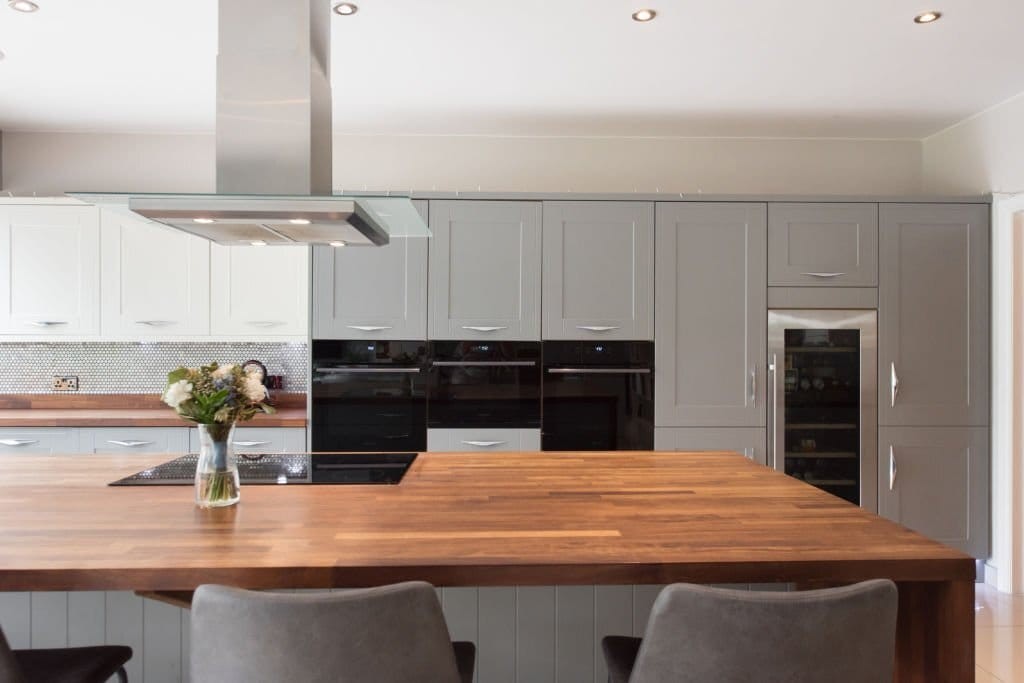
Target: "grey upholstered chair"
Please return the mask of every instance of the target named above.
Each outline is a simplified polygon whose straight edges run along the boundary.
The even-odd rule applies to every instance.
[[[284,681],[336,683],[470,683],[473,675],[475,647],[472,643],[452,643],[435,590],[427,583],[413,582],[333,593],[301,594],[265,593],[212,585],[200,586],[194,594],[191,615],[191,674],[193,683],[277,683]]]
[[[668,585],[656,599],[643,639],[614,636],[603,638],[602,645],[609,672],[609,683],[689,683],[713,681],[717,683],[751,683],[769,681],[793,683],[876,683],[893,680],[897,594],[895,584],[884,579],[837,588],[795,592],[754,592],[681,584]]]
[[[0,630],[0,683],[104,683],[115,674],[121,683],[127,683],[127,677],[123,666],[132,656],[132,648],[124,646],[99,646],[52,649],[12,650],[7,642],[2,630]]]

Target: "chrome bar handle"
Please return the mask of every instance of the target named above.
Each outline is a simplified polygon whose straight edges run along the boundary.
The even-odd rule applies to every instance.
[[[891,363],[890,383],[891,403],[891,407],[894,408],[899,391],[899,387],[900,381],[897,374],[895,366],[895,362]]]
[[[651,368],[595,368],[591,367],[577,368],[566,367],[568,368],[547,368],[548,374],[646,374],[651,374]]]
[[[847,273],[841,272],[803,272],[802,275],[820,278],[833,278],[845,275]]]
[[[751,368],[750,377],[750,401],[752,406],[756,405],[756,393],[757,389],[756,380],[756,366]]]
[[[777,354],[772,354],[771,361],[767,368],[770,375],[770,379],[768,387],[769,391],[769,397],[767,403],[767,416],[769,427],[769,437],[768,446],[770,451],[769,456],[773,469],[777,469],[777,435],[776,412],[777,366]]]
[[[537,365],[537,361],[433,361],[431,366],[438,367],[532,367]]]
[[[892,444],[890,444],[889,449],[889,490],[894,492],[898,471],[896,461],[894,454],[894,448]]]
[[[22,446],[38,443],[38,440],[26,439],[0,439],[0,444],[7,446],[17,447]]]
[[[314,372],[326,374],[344,374],[348,373],[361,374],[387,374],[392,373],[413,374],[421,372],[422,368],[418,367],[388,367],[318,367],[314,368]]]

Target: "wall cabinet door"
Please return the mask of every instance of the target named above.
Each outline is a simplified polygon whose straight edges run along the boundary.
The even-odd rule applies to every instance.
[[[102,329],[104,337],[149,337],[209,334],[210,293],[209,242],[166,227],[108,210],[101,210],[102,305]]]
[[[429,337],[433,339],[462,339],[489,338],[511,340],[540,340],[541,270],[541,203],[535,202],[458,201],[430,201],[430,226],[433,236],[430,252],[429,297]]]
[[[873,203],[773,203],[768,205],[768,283],[772,286],[828,286],[873,287],[878,285],[878,205]]]
[[[254,247],[250,246],[227,247],[211,243],[211,334],[216,335],[229,335],[271,337],[308,337],[309,265],[309,249],[305,246]]]
[[[758,203],[659,203],[656,216],[656,263],[655,426],[758,427],[765,426],[766,324],[766,205]]]
[[[654,204],[649,202],[544,202],[543,210],[543,339],[653,339],[654,273]]]
[[[313,339],[361,339],[422,340],[427,338],[427,278],[428,238],[393,237],[388,245],[381,247],[351,248],[313,247]],[[426,222],[427,218],[427,201],[418,200],[413,203]]]
[[[766,465],[766,430],[762,428],[655,428],[655,450],[664,451],[735,451],[742,454],[749,459],[759,464]]]
[[[988,205],[885,205],[881,206],[881,263],[879,297],[879,423],[889,425],[986,425],[989,421],[989,238]]]
[[[943,543],[953,546],[977,558],[987,558],[989,553],[989,494],[990,460],[987,428],[883,427],[879,429],[879,514]]]
[[[99,299],[100,273],[98,208],[90,206],[60,205],[0,205],[0,333],[27,335],[94,335],[100,332]]]

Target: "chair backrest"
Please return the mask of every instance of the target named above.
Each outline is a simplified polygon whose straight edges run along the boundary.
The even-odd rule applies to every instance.
[[[451,642],[436,593],[428,583],[414,582],[332,593],[300,594],[265,593],[212,585],[200,586],[193,596],[191,619],[191,675],[193,683],[272,682],[289,681],[347,683],[458,683],[459,678]]]
[[[24,683],[24,679],[16,660],[3,632],[2,628],[0,628],[0,683]]]
[[[718,683],[751,683],[769,681],[851,683],[875,683],[893,680],[897,602],[896,586],[889,580],[876,580],[839,588],[794,592],[751,592],[675,583],[665,588],[656,600],[629,683],[682,683],[714,681]]]

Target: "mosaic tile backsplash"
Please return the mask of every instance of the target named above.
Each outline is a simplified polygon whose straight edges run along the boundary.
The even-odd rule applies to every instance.
[[[79,379],[79,393],[161,393],[166,387],[166,374],[178,366],[196,366],[215,361],[219,363],[240,363],[252,359],[261,361],[271,375],[284,375],[284,392],[304,392],[307,388],[308,364],[308,345],[304,343],[135,342],[83,343],[62,342],[0,343],[0,394],[19,393],[51,393],[51,376],[56,375],[76,375]]]

